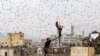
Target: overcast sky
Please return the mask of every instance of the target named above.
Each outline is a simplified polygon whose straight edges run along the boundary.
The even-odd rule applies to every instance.
[[[90,32],[95,30],[100,31],[100,0],[0,0],[0,33],[1,31],[4,35],[5,34],[9,32],[16,32],[14,31],[18,32],[20,31],[24,33],[25,33],[25,38],[29,38],[35,40],[36,42],[39,38],[39,40],[43,38],[45,38],[53,34],[56,34],[57,33],[55,25],[55,23],[58,19],[59,20],[61,24],[62,25],[64,26],[63,30],[63,34],[67,34],[70,33],[70,29],[71,23],[75,26],[75,33],[77,34],[81,34],[83,30],[85,31],[85,35],[89,35],[87,34],[90,33]]]

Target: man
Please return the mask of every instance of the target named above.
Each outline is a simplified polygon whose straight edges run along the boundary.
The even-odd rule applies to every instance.
[[[45,41],[44,50],[44,56],[47,56],[49,47],[51,42],[51,41],[48,37],[46,43]]]
[[[47,41],[45,43],[43,51],[44,51],[44,56],[47,56],[48,54],[48,50],[50,46],[51,41],[56,40],[54,39],[58,39],[56,38],[53,39],[47,38]]]

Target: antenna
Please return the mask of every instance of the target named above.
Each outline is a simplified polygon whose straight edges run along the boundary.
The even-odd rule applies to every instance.
[[[82,37],[84,37],[84,30],[82,33]]]
[[[71,22],[71,36],[74,36],[74,27]]]

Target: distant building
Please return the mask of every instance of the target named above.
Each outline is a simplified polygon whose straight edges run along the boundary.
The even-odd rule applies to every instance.
[[[32,41],[31,39],[24,39],[24,45],[28,47],[32,47],[33,46]]]
[[[71,25],[71,33],[66,35],[69,36],[73,37],[74,35],[74,27],[75,26]]]
[[[72,37],[70,36],[64,36],[63,39],[64,37],[63,42],[66,43],[67,45],[70,44],[81,45],[82,43],[82,36],[81,35],[77,35]]]
[[[60,42],[61,47],[67,47],[72,44],[77,45],[82,45],[82,36],[81,35],[77,35],[72,37],[73,36],[69,36],[63,35],[61,38],[61,44]],[[52,47],[57,48],[59,48],[59,39],[55,39],[57,40],[52,41],[51,45],[52,43]]]
[[[82,35],[78,35],[72,36],[68,35],[70,36],[66,35],[62,35],[61,37],[61,41],[60,45],[63,49],[63,47],[68,47],[72,44],[80,46],[78,45],[82,45],[82,37],[83,39]],[[51,42],[51,47],[54,48],[59,48],[59,37],[58,39],[56,35],[50,35],[52,36],[48,37],[52,39],[57,38]],[[41,45],[43,45],[43,47],[46,41],[46,39],[42,39],[41,41]]]
[[[8,33],[7,38],[3,40],[0,40],[0,44],[3,46],[13,46],[24,45],[24,33],[20,32],[18,33],[14,32],[16,33]]]

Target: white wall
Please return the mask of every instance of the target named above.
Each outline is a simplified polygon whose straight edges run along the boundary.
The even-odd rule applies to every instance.
[[[39,54],[43,54],[43,48],[39,47],[37,50],[38,55]]]
[[[7,56],[14,56],[13,51],[13,49],[0,49],[0,56],[5,56],[5,52],[7,52]]]

